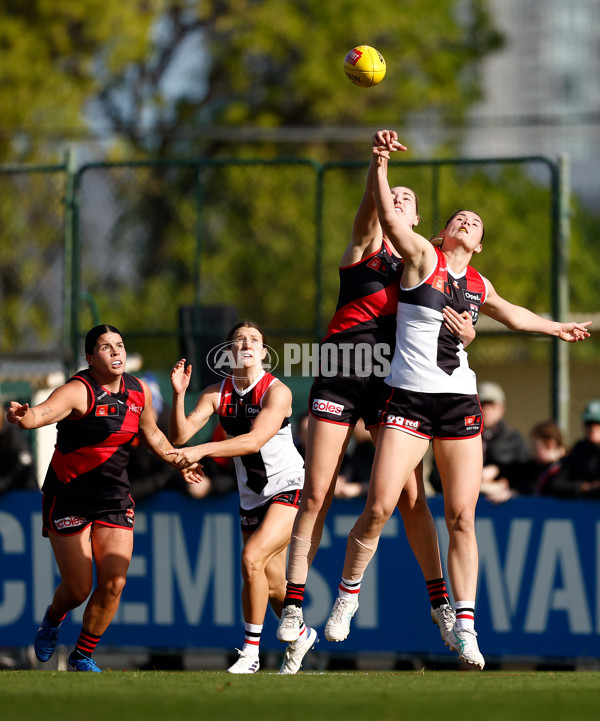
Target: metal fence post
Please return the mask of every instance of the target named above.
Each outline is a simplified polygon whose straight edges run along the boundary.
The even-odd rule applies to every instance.
[[[569,157],[562,153],[559,158],[556,196],[553,265],[553,307],[555,321],[564,322],[568,320],[569,308],[569,272],[571,208],[570,185],[570,168]],[[567,436],[569,431],[570,397],[569,356],[569,345],[554,338],[553,347],[553,410],[556,421]]]
[[[76,282],[75,245],[78,241],[76,227],[76,153],[74,149],[70,148],[65,151],[65,170],[66,174],[65,195],[64,248],[64,275],[65,279],[63,293],[63,346],[65,353],[63,360],[65,374],[69,376],[72,370],[76,356],[77,350],[76,320],[77,308],[77,292],[78,288]]]

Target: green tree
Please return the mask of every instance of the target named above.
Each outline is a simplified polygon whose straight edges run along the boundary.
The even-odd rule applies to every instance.
[[[381,0],[376,9],[361,0],[291,0],[134,0],[126,3],[116,0],[0,0],[0,61],[5,70],[0,97],[0,125],[3,129],[2,157],[32,157],[51,138],[71,139],[77,132],[121,138],[121,152],[129,154],[134,150],[160,156],[193,149],[212,152],[226,140],[203,140],[198,128],[252,124],[266,128],[288,125],[361,124],[391,120],[402,125],[412,114],[425,112],[444,118],[460,119],[479,95],[478,61],[502,43],[486,11],[487,0],[404,0],[400,8],[396,0]],[[388,77],[377,89],[360,90],[344,78],[342,60],[352,46],[364,43],[376,46],[388,60]]]

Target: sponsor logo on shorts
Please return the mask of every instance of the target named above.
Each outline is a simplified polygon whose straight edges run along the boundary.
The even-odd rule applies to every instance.
[[[59,530],[70,528],[78,527],[84,525],[86,522],[86,518],[82,517],[74,516],[69,516],[55,521],[55,527]]]
[[[464,417],[464,421],[466,429],[475,430],[479,430],[481,423],[481,415],[472,415]]]
[[[391,425],[396,427],[403,428],[408,430],[417,431],[422,423],[417,420],[409,419],[403,416],[388,414],[384,421],[386,425]]]
[[[134,520],[134,510],[130,508],[126,510],[125,514],[128,522],[133,524]]]
[[[259,522],[258,516],[251,516],[243,515],[239,517],[241,526],[246,527],[256,527]]]
[[[344,405],[336,403],[326,400],[318,399],[314,399],[311,410],[324,413],[329,413],[333,415],[341,415],[344,408]]]

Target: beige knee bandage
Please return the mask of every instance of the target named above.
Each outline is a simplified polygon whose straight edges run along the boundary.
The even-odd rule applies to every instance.
[[[343,572],[343,578],[349,581],[357,582],[361,580],[365,570],[376,551],[379,540],[379,536],[371,538],[362,538],[359,540],[350,530],[347,543],[347,548]]]

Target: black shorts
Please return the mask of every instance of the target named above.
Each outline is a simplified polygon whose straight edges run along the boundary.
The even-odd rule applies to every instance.
[[[365,377],[360,377],[342,370],[329,379],[319,376],[313,382],[310,393],[309,408],[311,414],[320,420],[354,427],[358,421],[362,417],[367,427],[377,426],[378,420],[378,412],[380,407],[382,395],[386,386],[383,378],[372,374]]]
[[[300,488],[275,495],[266,503],[259,507],[249,510],[245,510],[240,506],[239,510],[240,524],[242,532],[249,533],[254,532],[261,524],[271,504],[279,504],[292,507],[298,510],[300,502],[301,494]]]
[[[50,531],[62,536],[78,535],[95,523],[107,526],[133,530],[135,519],[134,513],[135,503],[131,497],[126,501],[119,501],[120,508],[114,509],[99,509],[97,500],[91,501],[71,498],[67,495],[54,495],[44,492],[42,501],[43,519],[42,535],[47,538]]]
[[[387,399],[382,405],[380,424],[384,426],[404,431],[412,435],[428,439],[462,439],[479,435],[482,430],[482,410],[477,395],[437,394],[415,392],[387,386],[388,390]]]

